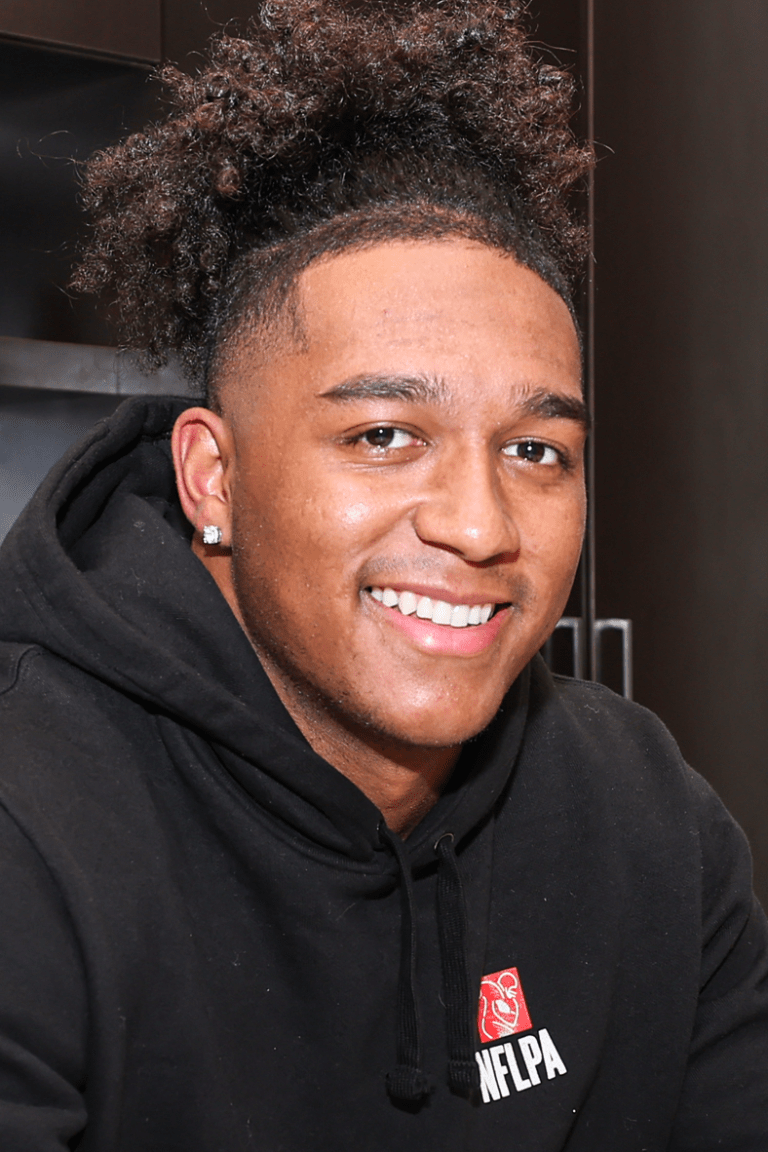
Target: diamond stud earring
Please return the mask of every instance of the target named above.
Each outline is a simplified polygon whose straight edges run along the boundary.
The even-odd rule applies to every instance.
[[[205,545],[217,545],[221,544],[223,536],[222,530],[219,526],[213,525],[203,525],[202,540]]]

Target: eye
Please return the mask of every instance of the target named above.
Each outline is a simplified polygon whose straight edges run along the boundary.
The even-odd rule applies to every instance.
[[[535,440],[526,440],[504,446],[502,453],[509,457],[514,457],[533,464],[553,465],[563,463],[559,452],[549,445]]]
[[[411,446],[418,441],[411,433],[399,428],[383,426],[369,429],[360,436],[358,440],[373,448],[381,450],[406,448]]]

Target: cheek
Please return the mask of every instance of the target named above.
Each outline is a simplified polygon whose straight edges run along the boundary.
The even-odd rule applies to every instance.
[[[302,475],[284,472],[279,476],[252,475],[247,490],[239,486],[234,502],[234,524],[238,566],[243,574],[262,585],[269,585],[278,599],[284,599],[289,590],[323,589],[325,598],[347,597],[361,566],[370,550],[383,535],[391,518],[378,502],[352,486],[328,482],[328,478],[307,472]]]
[[[353,530],[372,520],[375,513],[374,507],[369,503],[357,501],[344,505],[339,510],[338,519],[340,524],[344,527]]]
[[[531,506],[529,515],[526,519],[523,550],[540,571],[549,573],[554,580],[571,578],[578,563],[583,540],[586,514],[586,505],[583,491],[578,489],[573,492],[544,501],[535,506]]]

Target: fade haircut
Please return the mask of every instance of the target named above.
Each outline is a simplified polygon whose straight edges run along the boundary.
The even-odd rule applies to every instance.
[[[72,283],[76,289],[108,293],[124,345],[142,351],[149,366],[163,365],[169,353],[178,353],[191,380],[214,406],[217,366],[231,337],[244,327],[267,327],[285,309],[299,274],[318,257],[393,239],[467,238],[504,251],[540,275],[572,308],[571,291],[586,254],[586,234],[569,209],[568,192],[592,165],[592,150],[576,141],[570,128],[573,81],[568,74],[540,61],[526,42],[519,6],[474,0],[415,0],[394,10],[351,11],[339,0],[272,0],[259,4],[244,36],[219,34],[200,73],[190,77],[169,64],[158,72],[172,105],[165,119],[90,159],[83,173],[83,197],[94,227]]]

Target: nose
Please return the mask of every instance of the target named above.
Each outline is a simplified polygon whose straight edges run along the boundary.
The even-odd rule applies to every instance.
[[[413,521],[415,530],[421,542],[456,553],[469,563],[485,563],[504,558],[513,559],[520,550],[520,538],[510,502],[505,493],[491,455],[485,448],[453,454],[443,459],[433,470],[417,507]]]

